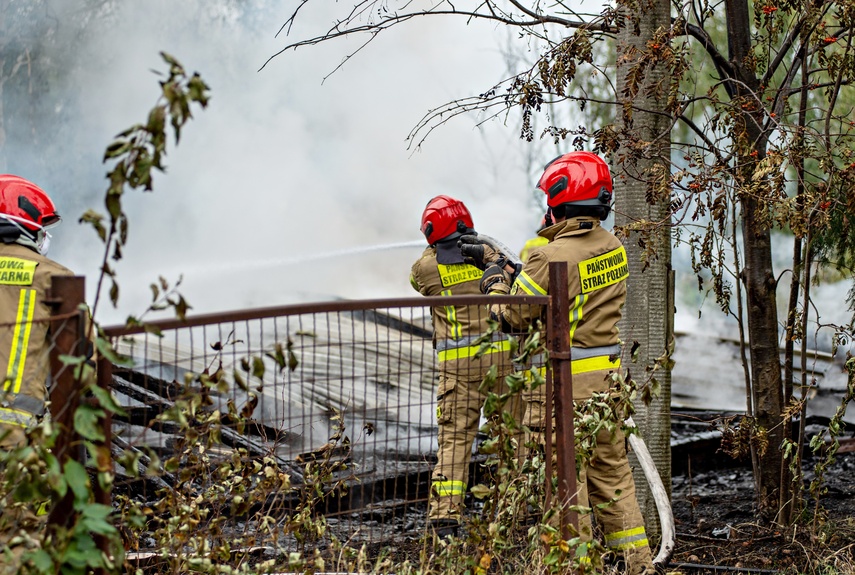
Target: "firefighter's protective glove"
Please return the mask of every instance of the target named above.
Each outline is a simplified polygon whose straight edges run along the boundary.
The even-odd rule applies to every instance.
[[[476,235],[463,235],[458,240],[458,246],[464,258],[464,262],[474,266],[483,271],[485,271],[492,264],[504,259],[501,253],[494,249],[489,243],[482,240]]]
[[[508,295],[512,281],[511,275],[504,268],[506,264],[498,262],[490,265],[484,272],[480,281],[479,287],[481,292],[485,294],[501,294]]]

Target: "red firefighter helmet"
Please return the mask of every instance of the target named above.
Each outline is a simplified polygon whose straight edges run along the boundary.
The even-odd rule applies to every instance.
[[[42,189],[33,183],[21,177],[9,174],[0,174],[0,224],[4,218],[11,220],[30,231],[36,236],[38,232],[59,222],[60,217],[56,210],[54,203]]]
[[[604,160],[596,154],[584,151],[574,151],[557,157],[546,166],[536,187],[547,195],[547,205],[553,208],[563,204],[569,204],[581,206],[609,207],[613,196],[613,183],[608,166]]]
[[[432,245],[441,240],[461,235],[466,231],[470,231],[475,227],[470,213],[466,207],[461,201],[445,195],[439,195],[429,201],[422,215],[421,224],[421,231],[426,237],[428,244]]]

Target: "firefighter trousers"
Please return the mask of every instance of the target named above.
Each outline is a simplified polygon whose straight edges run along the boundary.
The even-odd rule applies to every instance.
[[[652,556],[644,525],[644,521],[636,496],[636,488],[627,456],[626,435],[618,428],[614,434],[606,430],[601,430],[596,437],[596,446],[590,461],[584,466],[577,469],[578,500],[580,505],[591,507],[596,521],[603,531],[605,547],[623,557],[631,574],[653,572]],[[541,386],[530,394],[525,420],[527,425],[532,428],[532,441],[545,446],[545,387]],[[574,401],[583,401],[597,391],[604,391],[604,378],[610,373],[606,369],[582,373],[574,373]],[[591,514],[579,514],[580,537],[588,542],[593,536]],[[552,444],[555,445],[554,418]]]
[[[508,392],[503,378],[512,370],[506,352],[497,352],[478,359],[457,359],[440,363],[440,379],[437,396],[437,414],[438,436],[437,462],[432,474],[428,516],[430,520],[460,520],[468,485],[473,446],[479,427],[482,407],[489,391],[500,394]],[[524,410],[522,394],[513,394],[504,407],[504,411],[510,413],[519,426],[522,422]],[[498,367],[496,382],[490,389],[482,389],[482,383],[489,367],[494,363]],[[516,440],[521,444],[521,434],[518,430]]]
[[[644,520],[636,496],[635,484],[627,457],[626,436],[619,429],[613,434],[605,429],[597,434],[597,444],[592,457],[587,465],[578,470],[578,501],[592,507],[597,522],[603,532],[605,547],[623,557],[629,573],[636,574],[653,572],[652,557],[644,525]],[[583,540],[592,540],[592,520],[590,514],[579,514],[580,535]]]

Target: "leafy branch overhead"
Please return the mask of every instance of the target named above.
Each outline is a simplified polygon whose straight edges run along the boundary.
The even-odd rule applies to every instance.
[[[128,238],[128,218],[123,208],[122,197],[126,189],[140,189],[151,192],[153,185],[153,171],[165,172],[163,160],[166,153],[170,127],[177,146],[183,127],[193,116],[192,109],[195,104],[204,109],[209,102],[209,87],[196,72],[190,76],[176,59],[162,51],[161,56],[168,66],[167,78],[160,81],[161,93],[145,124],[136,124],[118,134],[113,142],[107,146],[103,159],[104,163],[112,163],[112,169],[106,174],[110,184],[105,195],[106,215],[90,209],[82,215],[80,222],[90,224],[105,246],[101,278],[93,308],[97,307],[104,275],[111,279],[110,299],[113,305],[117,304],[119,292],[115,271],[107,260],[120,260]]]

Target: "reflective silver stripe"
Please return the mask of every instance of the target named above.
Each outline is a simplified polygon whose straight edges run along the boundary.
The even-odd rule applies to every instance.
[[[457,340],[449,339],[442,340],[437,342],[436,347],[437,352],[464,347],[467,347],[474,344],[474,342],[482,337],[482,335],[477,335],[473,336],[467,336]],[[501,341],[507,339],[507,335],[499,332],[494,332],[489,341]]]
[[[620,354],[621,348],[619,344],[612,345],[587,348],[571,347],[571,356],[573,360],[582,359],[599,356],[615,356]]]
[[[620,354],[621,348],[620,344],[615,344],[607,346],[602,346],[587,348],[571,347],[571,360],[576,360],[587,359],[592,357],[605,356],[616,356]],[[532,357],[531,364],[537,366],[542,366],[544,363],[544,354],[538,354]]]
[[[13,409],[26,412],[37,416],[43,414],[45,405],[43,401],[37,398],[23,394],[18,394],[7,404]]]

